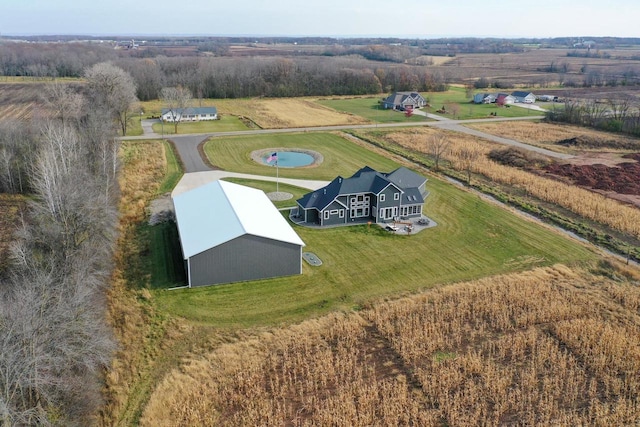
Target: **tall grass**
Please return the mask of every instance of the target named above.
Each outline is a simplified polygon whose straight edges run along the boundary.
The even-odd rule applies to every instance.
[[[164,335],[164,328],[167,320],[150,305],[148,299],[149,294],[144,287],[149,279],[140,255],[148,250],[146,244],[137,239],[140,224],[146,221],[146,207],[151,199],[157,195],[167,171],[167,155],[169,146],[157,143],[141,142],[123,142],[121,153],[123,168],[119,181],[121,192],[119,234],[115,259],[116,265],[109,294],[109,321],[114,329],[119,348],[111,367],[106,374],[105,395],[106,403],[101,415],[101,423],[105,425],[127,424],[135,417],[135,413],[140,405],[140,398],[144,399],[142,392],[136,390],[138,382],[148,374],[154,356],[157,352],[156,347]],[[171,177],[177,173],[175,166],[169,168]]]
[[[636,238],[640,238],[640,210],[623,204],[599,194],[553,179],[542,177],[533,173],[501,165],[490,160],[487,155],[493,145],[475,139],[450,134],[446,135],[451,141],[450,150],[445,157],[455,165],[460,162],[462,150],[470,150],[478,154],[477,158],[472,165],[473,172],[481,174],[493,181],[522,189],[526,193],[538,199],[555,204],[569,210],[582,217],[604,224]],[[387,134],[386,138],[402,146],[422,153],[429,154],[427,143],[427,135],[434,130],[417,130],[412,134],[396,132]]]

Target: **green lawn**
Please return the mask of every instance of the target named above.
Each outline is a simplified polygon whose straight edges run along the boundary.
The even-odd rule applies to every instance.
[[[160,195],[169,192],[173,190],[183,175],[183,171],[182,166],[174,149],[172,144],[165,140],[162,141],[165,148],[165,153],[167,161],[167,168],[165,177],[158,191]]]
[[[252,180],[233,178],[225,178],[224,180],[259,189],[267,193],[275,192],[276,188],[281,192],[287,192],[293,195],[292,199],[281,201],[274,201],[273,203],[277,208],[296,207],[296,200],[300,198],[310,191],[310,190],[281,183],[276,186],[275,182]]]
[[[306,244],[305,250],[315,252],[324,263],[319,267],[311,267],[304,262],[302,275],[275,279],[184,290],[152,291],[161,310],[197,323],[227,328],[273,325],[294,322],[336,310],[353,310],[382,297],[391,297],[441,284],[474,279],[507,272],[526,270],[538,266],[595,260],[595,255],[578,243],[485,201],[450,184],[431,178],[427,185],[431,193],[425,205],[425,213],[438,223],[437,227],[409,236],[392,235],[375,226],[357,226],[322,230],[294,227]]]
[[[495,104],[473,104],[470,98],[467,98],[464,88],[454,87],[447,91],[423,93],[431,106],[423,108],[425,112],[449,118],[466,119],[490,117],[490,113],[496,113],[500,117],[520,117],[530,115],[539,115],[543,113],[516,107],[499,107]],[[380,109],[378,102],[383,96],[377,97],[329,100],[331,99],[315,101],[321,104],[339,111],[343,111],[366,118],[374,122],[384,123],[403,122],[410,122],[430,120],[423,116],[415,115],[410,118],[405,117],[405,115],[396,111]],[[445,114],[435,113],[444,106],[449,113]],[[472,93],[478,93],[483,90],[476,90]],[[453,113],[457,107],[455,118]]]
[[[249,129],[238,117],[229,115],[222,115],[219,120],[192,122],[186,122],[178,124],[178,134],[203,133],[224,132],[248,130]],[[174,129],[174,125],[171,123],[153,123],[153,131],[159,134],[171,135],[175,134]]]
[[[414,115],[410,117],[406,117],[404,113],[388,109],[381,108],[379,101],[384,97],[380,96],[375,97],[343,99],[326,99],[315,101],[324,106],[331,108],[340,112],[346,112],[369,119],[373,122],[384,123],[393,123],[406,122],[410,123],[431,120],[419,115]]]
[[[350,176],[363,166],[367,165],[375,169],[386,172],[390,171],[398,167],[396,163],[389,159],[376,154],[349,141],[335,134],[327,133],[301,133],[297,134],[271,134],[233,137],[221,137],[211,138],[205,145],[204,150],[213,165],[225,170],[260,175],[276,176],[273,166],[262,165],[250,159],[250,152],[258,149],[299,148],[314,150],[320,152],[324,157],[324,161],[318,167],[300,168],[279,168],[280,177],[305,179],[330,180],[339,175],[346,177]]]
[[[495,104],[474,104],[466,95],[464,88],[454,87],[449,90],[444,92],[433,92],[426,94],[432,107],[424,111],[445,117],[458,119],[462,120],[489,117],[490,113],[495,113],[500,117],[523,117],[529,115],[540,115],[544,113],[517,107],[500,107]],[[495,89],[484,89],[482,90],[474,90],[473,94],[484,92],[498,92],[501,90]],[[442,109],[443,105],[449,113],[445,114],[436,113],[436,110]],[[453,109],[458,108],[454,118]],[[510,94],[511,90],[504,90]],[[453,107],[455,103],[457,107]]]

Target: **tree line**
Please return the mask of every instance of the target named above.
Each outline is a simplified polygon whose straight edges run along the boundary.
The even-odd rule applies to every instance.
[[[564,109],[547,111],[546,115],[546,119],[550,121],[569,123],[614,132],[618,132],[635,136],[640,136],[640,105],[634,97],[621,95],[604,100],[588,99],[566,99]]]
[[[133,96],[134,86],[115,88],[102,83],[126,76],[122,70],[110,64],[97,64],[85,72],[89,87],[84,96],[73,86],[51,84],[43,95],[45,103],[61,107],[49,119],[18,127],[7,124],[0,126],[0,152],[3,157],[1,190],[29,194],[28,208],[11,245],[9,267],[0,273],[0,425],[87,425],[100,406],[104,370],[109,364],[115,345],[106,318],[106,292],[111,272],[117,220],[117,201],[118,145],[115,136],[119,126],[116,100]]]
[[[405,62],[409,48],[405,46],[362,46],[343,50],[336,56],[252,57],[163,56],[143,57],[143,51],[133,51],[128,53],[97,45],[67,44],[0,44],[0,74],[8,76],[63,77],[83,77],[85,69],[101,62],[110,61],[133,76],[137,89],[137,97],[143,101],[159,98],[162,87],[188,87],[195,96],[209,98],[274,97],[377,94],[383,92],[411,90],[428,91],[445,90],[448,82],[446,77],[424,65],[413,65],[388,61]]]
[[[375,94],[383,92],[414,90],[421,91],[433,91],[446,90],[448,84],[446,77],[423,66],[374,62],[355,56],[351,57],[296,57],[292,58],[272,57],[213,58],[199,57],[160,57],[141,60],[132,58],[123,59],[113,62],[132,75],[138,88],[137,97],[143,101],[159,98],[162,87],[188,87],[197,98],[284,97]]]

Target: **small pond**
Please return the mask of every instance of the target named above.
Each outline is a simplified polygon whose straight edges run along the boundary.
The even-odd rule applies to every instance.
[[[278,167],[291,168],[307,166],[313,164],[315,159],[312,155],[305,153],[301,152],[287,151],[277,151],[277,163]],[[272,158],[270,153],[262,157],[262,162],[267,165],[271,166],[275,166],[276,162]],[[272,160],[269,162],[270,158]]]

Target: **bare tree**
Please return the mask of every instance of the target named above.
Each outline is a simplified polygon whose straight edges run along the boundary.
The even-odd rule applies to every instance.
[[[428,151],[432,156],[434,160],[435,166],[435,170],[438,171],[440,170],[439,164],[441,159],[447,152],[449,148],[451,141],[447,139],[445,134],[441,133],[437,133],[429,136],[427,140],[427,147]]]
[[[62,121],[63,124],[70,119],[78,119],[82,112],[85,102],[84,97],[68,84],[57,82],[46,84],[42,98],[44,104],[54,113],[53,116]]]
[[[93,101],[105,107],[112,117],[119,125],[123,136],[126,134],[127,127],[129,122],[132,117],[132,109],[137,100],[136,95],[136,86],[131,75],[120,68],[110,63],[98,63],[85,71],[85,78],[87,79],[90,96]]]
[[[192,100],[192,95],[190,90],[182,86],[178,86],[176,87],[166,87],[161,90],[161,99],[169,111],[169,113],[174,125],[174,130],[177,135],[178,132],[178,127],[179,123],[182,119],[184,110],[189,106]]]
[[[479,156],[478,152],[474,150],[465,147],[465,148],[460,149],[458,153],[456,153],[456,158],[457,168],[465,172],[467,176],[467,185],[471,185],[471,175],[473,168],[474,163],[475,163]]]

